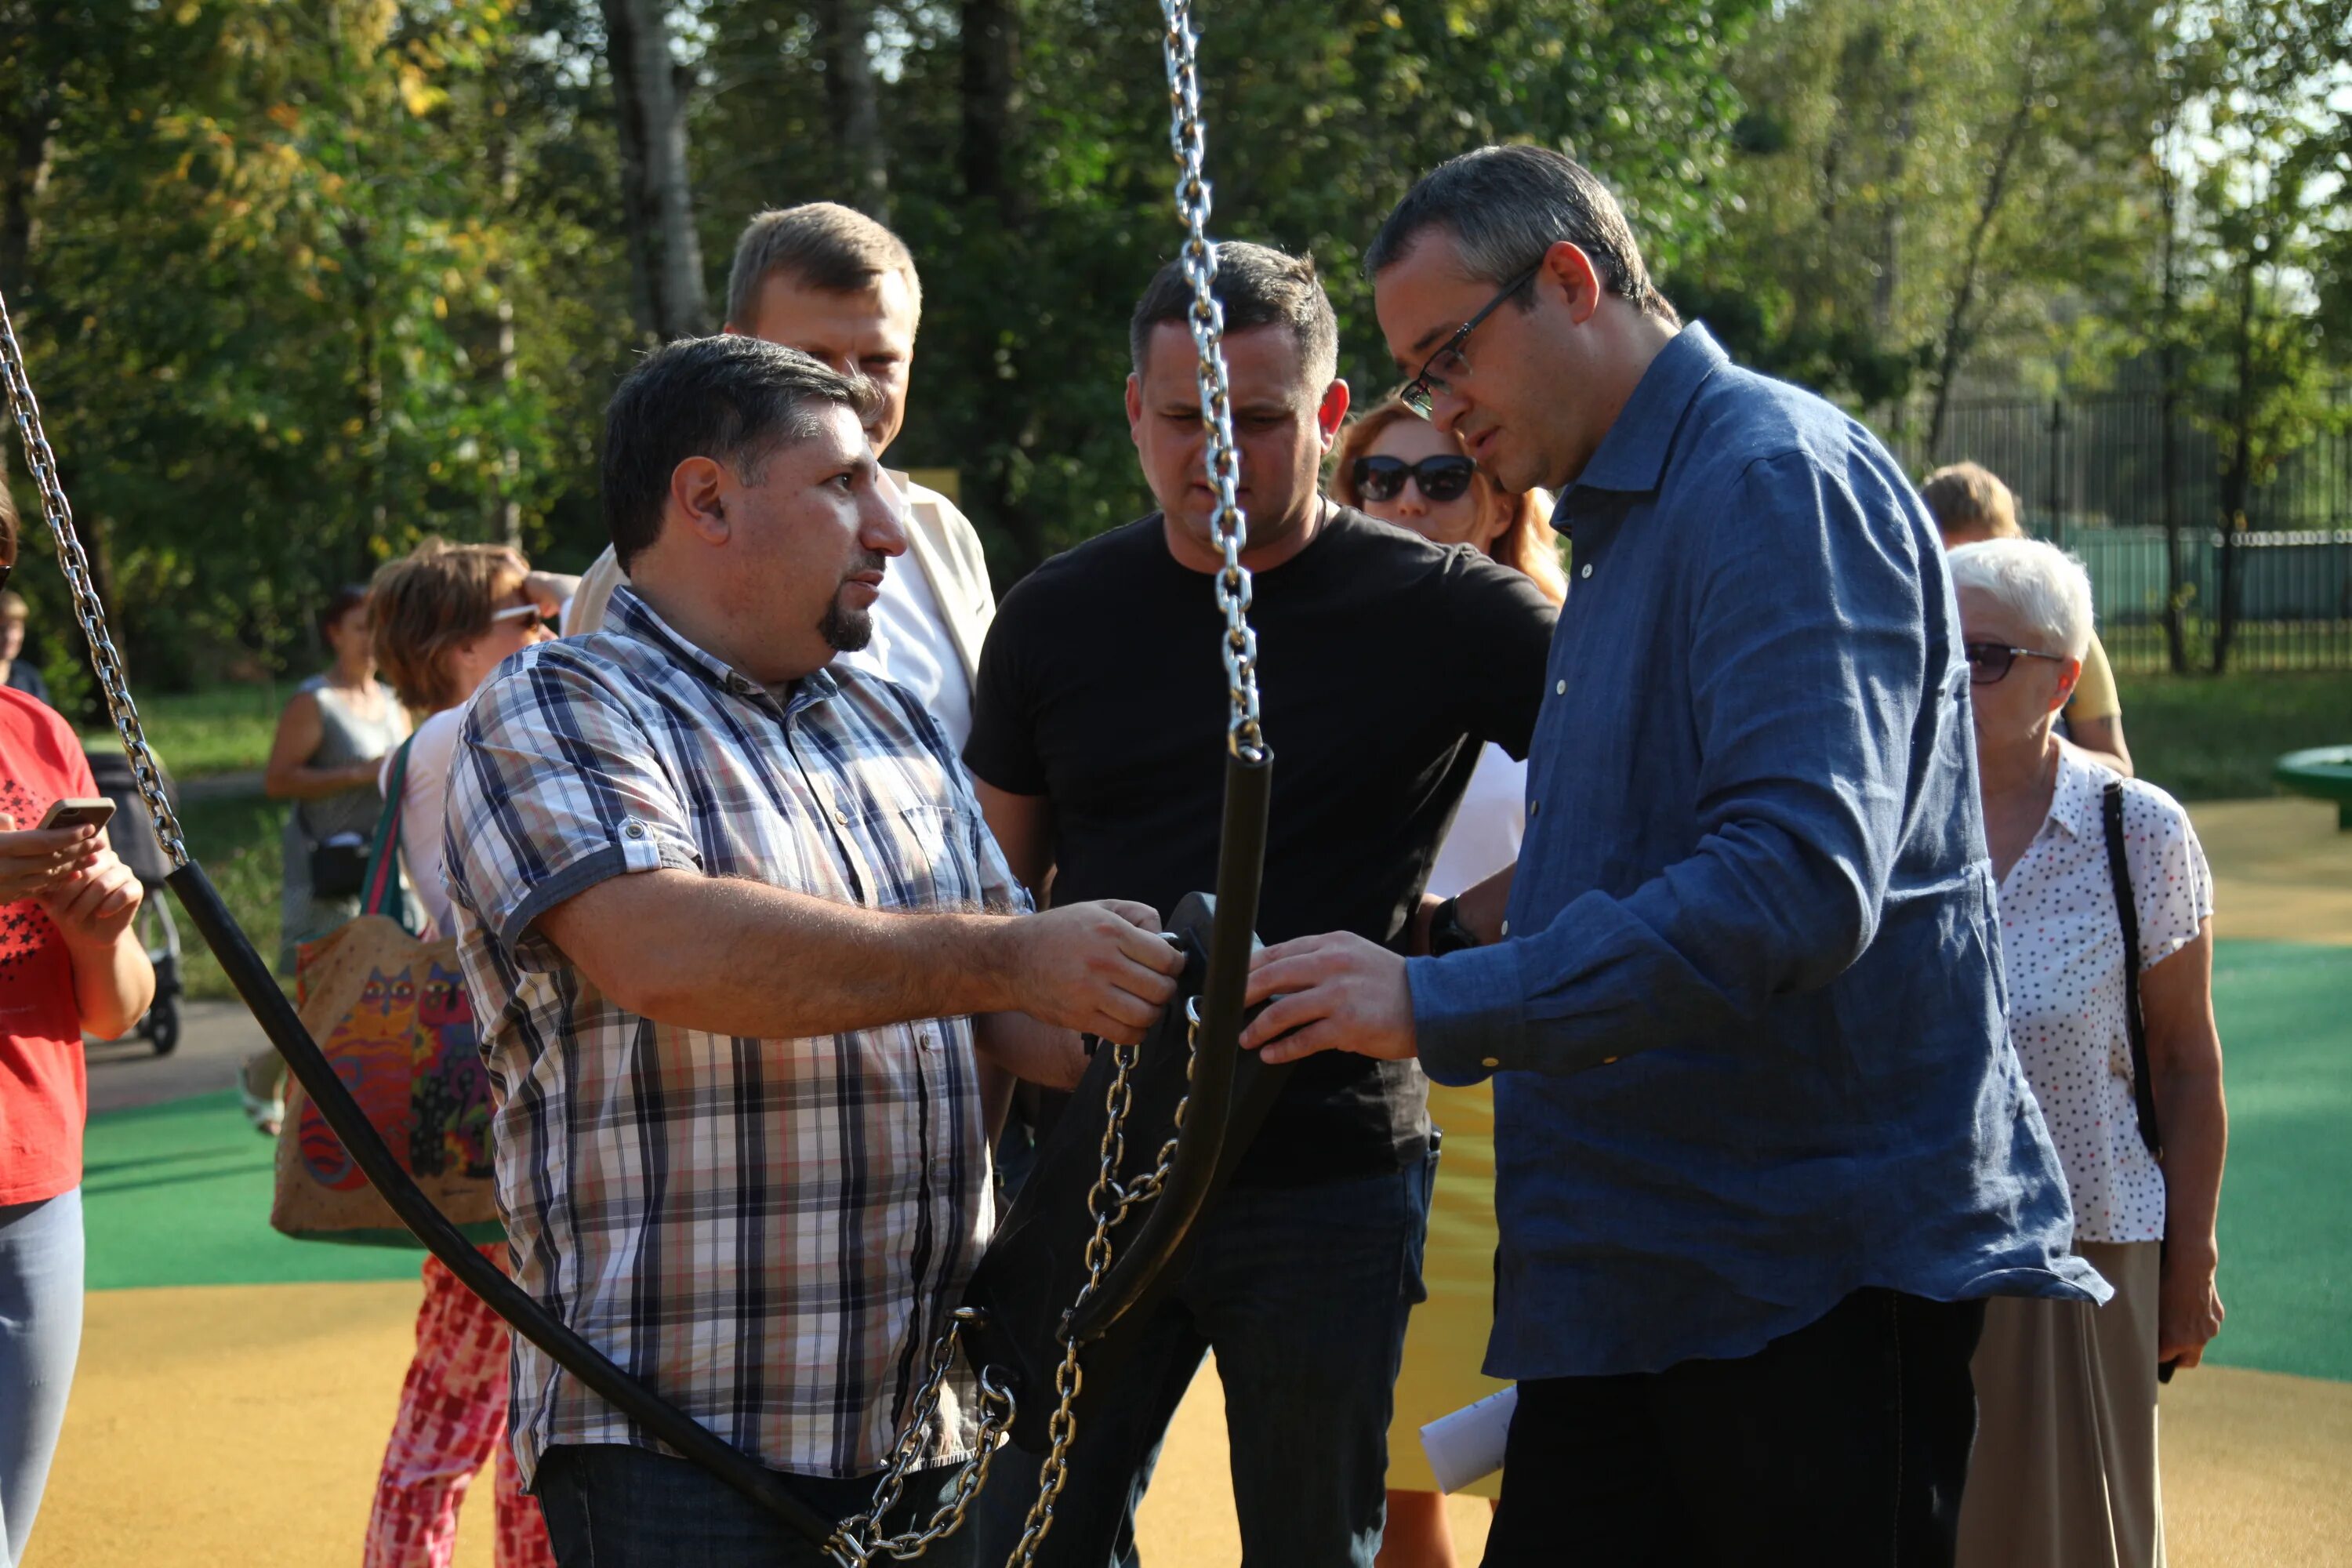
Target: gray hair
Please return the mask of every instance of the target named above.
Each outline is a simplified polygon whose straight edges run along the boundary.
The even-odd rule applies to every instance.
[[[896,271],[906,280],[919,317],[922,290],[909,250],[891,230],[866,215],[835,203],[817,202],[755,214],[739,239],[730,269],[726,321],[741,332],[753,330],[761,290],[770,276],[782,273],[817,291],[846,293],[864,290],[884,273]]]
[[[1296,257],[1267,246],[1234,241],[1216,244],[1217,271],[1213,292],[1223,308],[1225,331],[1234,332],[1270,324],[1287,326],[1300,346],[1303,370],[1319,390],[1338,376],[1338,329],[1336,315],[1311,256]],[[1160,324],[1188,322],[1195,296],[1178,259],[1167,263],[1152,277],[1129,321],[1132,370],[1141,377],[1151,334]]]
[[[1651,281],[1630,226],[1613,195],[1594,174],[1567,156],[1543,147],[1489,146],[1449,159],[1418,181],[1386,219],[1366,252],[1365,271],[1372,276],[1403,259],[1427,230],[1440,227],[1454,237],[1470,277],[1499,286],[1534,267],[1556,242],[1574,243],[1591,261],[1604,289],[1671,325],[1680,326],[1679,315]]]
[[[1961,546],[1948,554],[1955,592],[1970,587],[1983,592],[2059,644],[2071,658],[2081,659],[2087,650],[2094,630],[2095,605],[2092,584],[2081,560],[2048,542],[2022,538],[1999,538]]]

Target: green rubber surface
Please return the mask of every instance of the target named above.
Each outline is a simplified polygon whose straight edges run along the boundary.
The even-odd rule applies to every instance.
[[[2221,1364],[2352,1382],[2352,947],[2216,941],[2215,1007],[2222,1041],[2231,1142],[2220,1210],[2221,1292],[2228,1318],[2206,1359]]]
[[[2215,1002],[2224,1046],[2232,1137],[2221,1214],[2221,1289],[2229,1320],[2209,1359],[2230,1365],[2352,1382],[2352,947],[2221,941],[2216,943]],[[250,1131],[231,1091],[95,1118],[89,1130],[85,1193],[90,1289],[407,1279],[418,1271],[422,1252],[292,1241],[268,1229],[272,1145]]]
[[[422,1265],[423,1251],[296,1241],[269,1228],[275,1143],[254,1131],[232,1090],[93,1117],[87,1131],[84,1183],[89,1289],[104,1289],[162,1285],[248,1284],[397,1279],[415,1277]]]

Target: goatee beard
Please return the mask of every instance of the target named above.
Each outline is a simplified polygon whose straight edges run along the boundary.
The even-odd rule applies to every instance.
[[[869,645],[873,634],[873,622],[870,610],[850,609],[838,595],[829,605],[817,628],[829,647],[842,653],[860,651]]]

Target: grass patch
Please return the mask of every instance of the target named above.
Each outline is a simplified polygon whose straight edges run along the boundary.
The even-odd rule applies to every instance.
[[[292,691],[292,686],[231,685],[196,692],[138,697],[140,716],[154,751],[175,779],[183,780],[226,772],[257,771],[265,765],[280,709]],[[83,731],[86,743],[117,745],[110,730]]]
[[[184,801],[180,816],[190,848],[266,963],[275,965],[281,926],[282,828],[288,805],[255,795]],[[200,935],[175,905],[184,947],[183,974],[188,994],[197,997],[235,998],[234,989]]]
[[[2186,800],[2261,797],[2277,793],[2270,771],[2280,753],[2310,746],[2352,743],[2352,671],[2315,673],[2240,673],[2218,677],[2119,677],[2126,741],[2140,775]]]

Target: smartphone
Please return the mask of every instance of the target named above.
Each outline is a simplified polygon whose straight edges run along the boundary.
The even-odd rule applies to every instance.
[[[56,800],[47,810],[39,825],[42,830],[86,826],[103,829],[115,813],[116,805],[112,800],[101,797],[78,798],[68,797]]]

